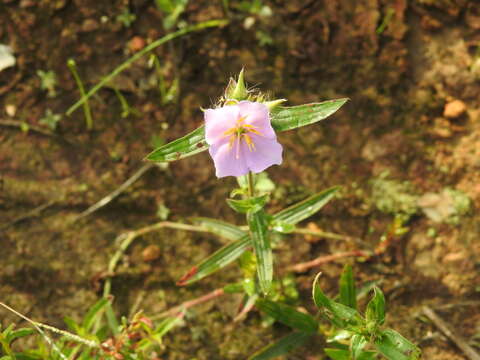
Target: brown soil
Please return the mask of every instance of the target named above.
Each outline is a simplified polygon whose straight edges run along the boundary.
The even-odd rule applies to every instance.
[[[156,214],[159,203],[169,208],[171,221],[194,216],[210,216],[241,224],[243,220],[234,214],[224,201],[235,179],[216,180],[208,154],[204,153],[149,172],[112,203],[78,222],[72,222],[82,211],[118,187],[141,166],[143,157],[151,150],[152,133],[169,142],[202,124],[201,107],[208,107],[220,96],[228,78],[245,66],[249,83],[288,99],[290,105],[348,96],[352,100],[337,114],[320,124],[279,135],[285,149],[284,165],[268,170],[277,187],[272,206],[275,210],[331,185],[344,185],[342,195],[311,221],[324,230],[359,237],[374,248],[397,214],[405,211],[403,207],[382,205],[399,195],[398,187],[388,192],[395,182],[408,184],[413,201],[406,235],[394,236],[388,249],[375,259],[354,265],[359,281],[381,280],[389,305],[388,324],[420,345],[426,359],[463,359],[463,353],[418,315],[422,305],[434,307],[460,335],[468,340],[479,333],[480,319],[479,233],[480,219],[474,209],[480,205],[480,51],[480,15],[476,1],[397,0],[265,1],[272,11],[270,18],[231,10],[229,26],[188,35],[155,50],[168,85],[176,76],[180,81],[177,101],[162,106],[147,57],[138,61],[90,101],[95,130],[87,132],[82,109],[62,118],[52,136],[35,132],[34,126],[50,131],[40,120],[48,109],[60,115],[79,98],[78,89],[66,63],[72,57],[88,89],[144,45],[164,35],[162,15],[151,1],[7,0],[0,5],[0,43],[12,45],[18,65],[0,72],[0,235],[1,241],[0,300],[39,321],[62,327],[64,315],[79,319],[100,294],[101,279],[116,247],[113,240],[124,230],[139,228],[159,220]],[[174,286],[182,274],[221,245],[222,241],[205,235],[164,230],[136,240],[122,261],[112,281],[118,312],[127,315],[136,301],[150,316],[237,279],[240,274],[232,267],[185,289]],[[195,308],[187,326],[176,330],[166,340],[165,358],[242,359],[282,333],[284,328],[262,328],[253,312],[243,324],[231,325],[239,300],[233,296]],[[298,236],[276,248],[277,272],[289,265],[329,253],[353,249],[351,244],[324,241],[313,243]],[[313,308],[308,294],[316,271],[324,272],[322,286],[333,293],[344,260],[296,277],[304,307]],[[192,1],[180,20],[190,23],[225,17],[221,2]],[[472,203],[455,214],[444,209],[446,199],[423,206],[415,202],[427,193],[442,194],[446,188],[456,190]],[[55,96],[42,89],[37,70],[53,70],[56,76]],[[121,116],[122,108],[113,88],[120,90],[137,115]],[[128,28],[115,18],[127,8],[137,18]],[[144,249],[153,244],[159,247],[153,261],[145,261]],[[372,194],[379,178],[388,182],[381,198]],[[50,206],[18,223],[13,221],[45,203]],[[5,125],[8,120],[31,125],[30,132]],[[0,310],[2,326],[19,319]],[[426,215],[429,210],[448,215],[436,222]],[[313,346],[308,352],[311,359],[320,359],[321,350]],[[246,30],[245,18],[251,16],[256,24]],[[308,358],[300,352],[290,358]]]

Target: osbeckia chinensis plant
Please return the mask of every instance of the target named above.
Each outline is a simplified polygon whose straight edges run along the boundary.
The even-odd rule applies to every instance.
[[[248,230],[216,219],[201,218],[193,219],[196,223],[213,233],[231,240],[229,244],[221,248],[199,264],[193,267],[178,281],[178,285],[187,285],[199,280],[228,265],[253,248],[255,257],[244,256],[240,264],[246,275],[244,280],[234,286],[226,286],[231,291],[244,291],[250,296],[267,295],[271,287],[273,275],[273,261],[271,241],[271,233],[288,233],[294,231],[296,224],[318,212],[335,194],[338,188],[334,187],[316,194],[273,215],[268,215],[264,208],[268,201],[268,195],[257,191],[255,184],[255,175],[274,165],[280,165],[282,161],[282,148],[275,133],[313,124],[326,118],[334,113],[347,102],[345,98],[290,107],[281,106],[285,99],[269,100],[260,92],[246,89],[243,69],[236,80],[231,79],[222,97],[215,108],[203,110],[206,123],[185,136],[160,147],[148,155],[146,159],[155,162],[170,162],[197,154],[208,149],[213,161],[217,177],[236,176],[241,187],[232,191],[232,197],[226,201],[233,210],[246,215]],[[245,267],[256,267],[257,276],[251,276],[252,271],[245,271]],[[252,257],[253,261],[244,261]]]

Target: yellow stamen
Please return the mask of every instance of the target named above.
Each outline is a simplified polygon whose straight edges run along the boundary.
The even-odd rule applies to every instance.
[[[250,136],[248,134],[244,133],[243,136],[248,147],[250,151],[255,151],[255,145],[252,140]]]
[[[255,145],[249,133],[251,133],[259,136],[263,136],[263,134],[257,130],[257,127],[250,124],[243,124],[247,116],[243,116],[237,119],[235,126],[229,129],[223,133],[223,137],[229,137],[229,150],[236,146],[236,159],[239,159],[240,155],[240,143],[243,138],[250,152],[257,150],[256,149]]]

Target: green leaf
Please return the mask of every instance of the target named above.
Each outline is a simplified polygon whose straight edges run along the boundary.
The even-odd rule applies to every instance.
[[[6,342],[9,344],[13,342],[15,340],[19,338],[28,336],[36,332],[34,331],[36,330],[29,328],[21,328],[21,329],[10,331],[6,337]]]
[[[103,311],[106,305],[109,304],[109,300],[105,298],[103,298],[98,301],[90,308],[85,317],[83,321],[82,326],[86,331],[89,331],[95,322],[97,318],[97,315]]]
[[[412,343],[397,332],[391,329],[388,329],[381,332],[380,336],[377,337],[374,342],[376,349],[389,360],[415,360],[420,358],[421,353],[418,347],[417,347]]]
[[[228,265],[242,255],[252,244],[249,236],[245,235],[236,241],[221,248],[193,268],[176,283],[181,286],[190,284],[203,278]],[[294,225],[317,212],[332,198],[339,187],[333,187],[312,196],[288,208],[281,211],[273,216],[273,223],[278,222]],[[207,219],[205,218],[196,218],[199,219]]]
[[[242,293],[243,293],[244,289],[243,283],[231,283],[233,284],[228,284],[223,287],[223,291],[227,294]]]
[[[308,125],[313,124],[326,118],[333,114],[350,99],[345,98],[340,99],[331,100],[318,103],[314,103],[290,107],[281,107],[273,109],[271,115],[271,124],[275,131],[285,131]]]
[[[367,323],[373,323],[377,326],[382,325],[385,320],[385,300],[384,296],[382,292],[378,287],[374,287],[374,297],[370,301],[367,306],[366,313],[366,317]]]
[[[356,334],[354,335],[353,335],[350,341],[350,345],[352,357],[353,360],[358,360],[361,355],[362,355],[363,351],[363,349],[368,342],[365,338],[365,337],[361,335]]]
[[[219,249],[206,259],[202,261],[199,265],[195,266],[177,282],[177,285],[181,286],[190,284],[201,279],[226,266],[237,259],[239,257],[251,246],[251,241],[248,234],[240,239]]]
[[[295,225],[288,223],[280,221],[276,221],[272,223],[272,230],[280,233],[285,234],[292,233],[296,229]]]
[[[347,350],[338,349],[330,348],[325,348],[324,350],[326,355],[328,355],[331,359],[336,360],[351,360],[350,356],[350,352]]]
[[[230,98],[236,100],[240,101],[246,99],[248,94],[244,79],[244,70],[243,67],[239,74],[235,87],[233,90]]]
[[[178,317],[169,317],[163,320],[157,327],[154,332],[156,337],[162,337],[168,332],[176,325],[180,322],[182,317],[180,316],[176,316]]]
[[[249,212],[247,216],[250,230],[252,243],[257,261],[257,272],[261,291],[265,294],[267,294],[271,286],[273,275],[273,259],[270,241],[268,234],[268,223],[264,211],[259,211],[254,213]]]
[[[259,309],[283,324],[305,333],[312,334],[316,332],[318,328],[318,323],[312,316],[298,311],[292,307],[287,305],[265,299],[258,299],[256,305]]]
[[[340,303],[341,303],[354,309],[357,309],[356,295],[355,284],[351,265],[346,265],[342,274],[340,278],[340,282],[339,286],[340,292]]]
[[[357,326],[362,324],[362,320],[360,314],[354,309],[344,305],[336,302],[328,298],[322,291],[318,283],[319,273],[316,277],[313,284],[313,298],[316,305],[319,309],[323,309],[325,312],[325,314],[334,325],[338,327],[343,329],[348,328],[351,326]]]
[[[326,118],[338,110],[348,99],[338,99],[323,102],[290,107],[281,107],[273,109],[271,113],[271,123],[273,128],[277,131],[284,131],[315,123]],[[146,157],[146,160],[157,162],[168,162],[177,160],[191,156],[206,150],[208,146],[205,141],[205,130],[203,125],[185,136],[160,147],[155,150]]]
[[[164,145],[156,149],[148,155],[147,154],[146,160],[157,162],[170,162],[191,156],[206,150],[208,146],[205,141],[205,129],[203,125],[186,135],[178,139]]]
[[[72,332],[78,333],[82,332],[81,331],[79,324],[76,323],[75,320],[67,316],[63,319],[67,327],[67,329]]]
[[[243,237],[249,234],[248,233],[236,226],[226,222],[214,219],[202,217],[197,217],[191,219],[193,223],[202,227],[214,234],[232,241],[238,240]]]
[[[249,358],[249,360],[263,360],[272,359],[286,354],[295,348],[303,345],[311,336],[311,334],[300,332],[294,332],[288,335],[267,346]]]
[[[264,196],[253,197],[239,200],[235,199],[227,199],[227,204],[234,210],[240,213],[245,213],[249,212],[254,213],[260,211],[264,207],[268,200],[269,195],[262,195]]]
[[[339,187],[332,187],[316,194],[304,200],[285,209],[274,215],[274,221],[278,221],[294,225],[307,218],[313,215],[326,205],[334,196],[336,192],[341,188]]]

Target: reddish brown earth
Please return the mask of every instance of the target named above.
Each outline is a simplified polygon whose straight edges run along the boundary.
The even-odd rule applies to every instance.
[[[5,0],[0,7],[0,42],[13,47],[18,65],[0,72],[0,300],[37,320],[63,327],[63,316],[81,317],[100,295],[107,264],[115,249],[114,238],[125,230],[139,228],[158,221],[157,210],[161,204],[170,210],[169,220],[180,221],[192,216],[210,216],[241,224],[242,220],[229,209],[224,201],[235,179],[216,179],[207,153],[151,170],[113,202],[80,221],[72,222],[81,212],[119,186],[141,166],[143,157],[152,149],[152,134],[169,142],[202,124],[201,107],[210,107],[222,93],[228,78],[245,66],[248,83],[288,99],[290,105],[348,96],[352,101],[325,122],[278,136],[285,149],[285,163],[268,171],[276,185],[271,208],[278,209],[331,185],[343,185],[342,195],[311,221],[315,227],[362,239],[368,247],[375,248],[396,214],[410,214],[405,235],[391,237],[385,252],[366,262],[356,262],[357,281],[380,280],[389,305],[388,324],[421,346],[425,359],[465,359],[463,353],[420,314],[423,304],[433,307],[466,341],[479,341],[480,309],[479,243],[480,219],[475,210],[480,204],[480,13],[476,1],[393,0],[327,1],[266,1],[272,15],[248,14],[236,9],[234,0],[227,15],[220,2],[192,1],[180,20],[190,24],[229,16],[229,25],[188,35],[155,49],[167,85],[179,78],[178,96],[170,103],[162,106],[156,83],[158,75],[145,56],[90,100],[94,122],[94,131],[87,131],[82,108],[69,117],[64,113],[80,96],[66,62],[73,57],[87,89],[141,48],[166,33],[162,26],[162,15],[151,1]],[[118,312],[127,315],[135,303],[153,317],[171,306],[211,291],[241,276],[234,266],[190,287],[178,288],[174,284],[189,268],[220,246],[222,241],[209,236],[166,230],[145,235],[134,242],[114,275],[113,286]],[[240,300],[232,296],[197,307],[186,325],[167,336],[164,358],[242,359],[286,331],[282,327],[262,328],[255,312],[240,324],[231,324]],[[277,274],[286,275],[284,268],[319,256],[359,248],[359,244],[323,240],[316,242],[297,236],[275,249]],[[341,260],[295,276],[301,306],[313,310],[309,293],[314,274],[323,271],[322,286],[333,295],[343,263],[353,260]],[[37,70],[56,72],[55,97],[42,88]],[[53,133],[40,121],[47,109],[63,116]],[[136,113],[122,118],[122,106],[113,88],[118,89]],[[127,8],[136,18],[129,28],[115,19]],[[311,359],[321,359],[320,344],[313,344],[308,352]],[[18,319],[0,309],[2,326]],[[306,359],[304,349],[290,358]],[[49,205],[31,216],[30,211],[42,205]],[[29,132],[21,131],[21,123],[30,125]]]

